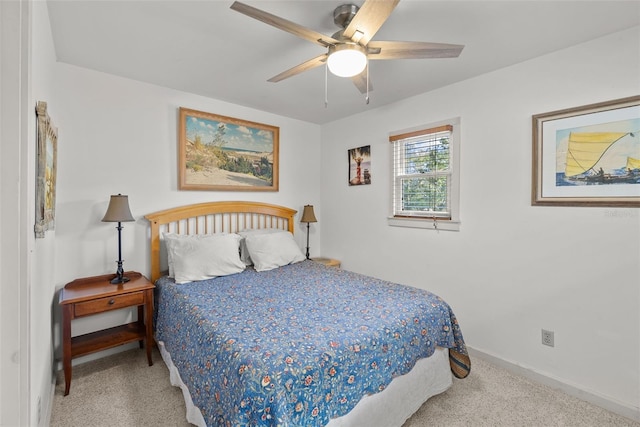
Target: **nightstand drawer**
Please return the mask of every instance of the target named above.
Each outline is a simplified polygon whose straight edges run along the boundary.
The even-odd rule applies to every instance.
[[[74,305],[75,310],[74,315],[77,317],[88,315],[121,308],[144,304],[144,292],[135,292],[127,294],[97,299],[90,301],[78,303]]]

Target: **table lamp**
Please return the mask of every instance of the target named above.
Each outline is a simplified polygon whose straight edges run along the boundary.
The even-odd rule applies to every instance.
[[[129,278],[124,276],[122,255],[121,254],[121,238],[122,222],[128,222],[135,221],[130,211],[127,195],[117,194],[119,195],[111,195],[110,202],[107,211],[102,220],[102,222],[117,222],[118,238],[118,256],[116,277],[111,280],[110,283],[115,284],[121,284],[129,281]]]
[[[307,223],[307,235],[306,258],[310,260],[309,251],[309,224],[313,222],[313,223],[317,222],[314,212],[313,205],[305,205],[303,211],[301,222]]]

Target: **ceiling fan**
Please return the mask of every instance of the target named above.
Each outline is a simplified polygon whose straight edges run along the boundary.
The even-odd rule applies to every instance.
[[[324,64],[325,62],[332,73],[341,77],[350,77],[362,94],[372,90],[368,76],[368,60],[375,60],[441,58],[454,58],[459,56],[465,45],[424,42],[400,41],[373,41],[372,39],[393,11],[399,0],[365,0],[361,7],[351,4],[345,4],[337,7],[334,11],[334,23],[342,28],[330,37],[269,13],[237,1],[231,5],[231,9],[263,22],[328,49],[327,53],[322,54],[285,71],[269,79],[268,82],[278,82]]]

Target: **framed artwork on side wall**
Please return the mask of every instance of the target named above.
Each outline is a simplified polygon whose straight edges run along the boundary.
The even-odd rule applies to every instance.
[[[348,172],[348,182],[350,186],[359,185],[371,184],[371,154],[370,145],[360,147],[351,149],[348,150],[349,169]]]
[[[47,111],[47,102],[38,101],[36,106],[37,126],[37,151],[36,204],[36,214],[34,230],[36,238],[44,238],[46,230],[53,230],[55,226],[56,177],[57,173],[57,131],[50,118]]]
[[[272,126],[180,107],[179,116],[179,165],[178,177],[180,190],[252,191],[279,191],[279,127]]]
[[[640,95],[541,114],[533,115],[532,205],[561,206],[589,206],[640,207]]]

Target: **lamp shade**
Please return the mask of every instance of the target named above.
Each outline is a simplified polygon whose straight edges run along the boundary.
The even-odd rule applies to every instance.
[[[315,216],[314,211],[313,205],[305,205],[303,211],[301,222],[306,223],[313,223],[317,222],[317,220]]]
[[[103,217],[102,222],[128,222],[135,221],[130,211],[128,200],[128,196],[119,194],[117,195],[111,195],[110,202],[107,211]]]
[[[327,61],[327,65],[330,71],[335,75],[341,77],[352,77],[361,73],[365,68],[367,64],[367,57],[362,46],[356,44],[346,43],[329,47],[329,55]]]

